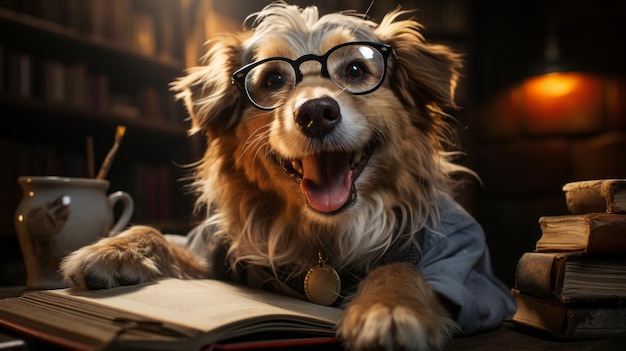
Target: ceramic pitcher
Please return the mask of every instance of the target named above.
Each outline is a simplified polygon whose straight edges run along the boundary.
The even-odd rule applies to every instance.
[[[17,179],[23,190],[23,197],[16,210],[15,223],[18,237],[27,273],[27,289],[32,290],[62,288],[67,286],[62,280],[58,270],[60,262],[64,256],[81,247],[90,244],[103,237],[114,235],[123,230],[131,218],[134,206],[132,198],[128,193],[120,191],[108,194],[109,181],[90,178],[77,178],[44,176],[40,177],[24,176]],[[121,214],[114,224],[114,205],[119,202],[123,206]]]

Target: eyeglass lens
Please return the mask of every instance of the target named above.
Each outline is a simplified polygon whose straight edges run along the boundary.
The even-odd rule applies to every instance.
[[[327,55],[326,62],[319,60],[325,67],[329,77],[340,89],[356,94],[368,92],[378,87],[385,73],[385,58],[378,49],[365,44],[358,44],[339,47],[330,51]],[[248,72],[245,78],[245,90],[251,100],[257,105],[263,108],[270,109],[275,108],[283,104],[289,97],[298,83],[293,61],[285,59],[275,59],[257,65]]]

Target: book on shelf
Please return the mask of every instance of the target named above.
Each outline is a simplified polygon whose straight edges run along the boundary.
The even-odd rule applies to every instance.
[[[558,252],[550,253],[526,252],[520,259],[517,265],[515,280],[515,288],[525,294],[540,298],[557,300],[564,303],[597,303],[609,305],[620,305],[626,300],[626,258],[622,255],[590,255],[579,252]]]
[[[580,214],[597,212],[616,213],[626,213],[626,179],[600,179],[598,180],[590,180],[571,182],[564,185],[562,190],[565,194],[568,211],[572,214]]]
[[[551,216],[542,216],[539,220],[541,235],[536,244],[536,251],[540,252],[551,251],[570,251],[581,250],[588,253],[621,253],[626,252],[626,214],[600,213],[584,213],[586,214]]]
[[[19,332],[26,337],[33,337],[67,349],[110,349],[155,348],[161,350],[198,350],[213,345],[244,339],[255,344],[276,342],[283,345],[291,343],[299,344],[314,343],[336,344],[334,327],[340,316],[341,310],[231,283],[214,280],[181,280],[170,278],[164,278],[155,282],[132,286],[92,291],[78,291],[68,289],[37,291],[18,297],[0,300],[0,326]]]
[[[136,11],[131,14],[131,33],[133,48],[138,53],[149,56],[154,56],[157,54],[156,31],[155,17],[148,13]]]
[[[80,108],[87,108],[88,98],[89,83],[88,78],[89,73],[86,63],[82,62],[79,62],[72,64],[65,67],[65,71],[66,75],[65,80],[65,103],[69,106]]]
[[[608,306],[596,304],[567,304],[557,300],[537,298],[523,293],[516,289],[512,289],[512,294],[517,304],[517,310],[511,321],[520,326],[529,327],[535,330],[539,330],[556,337],[564,339],[578,339],[617,336],[626,333],[626,306]]]
[[[158,6],[156,17],[156,22],[158,25],[158,32],[156,36],[157,41],[158,57],[162,60],[167,61],[177,61],[177,27],[175,21],[172,17],[171,12],[163,6]]]
[[[67,77],[64,65],[60,62],[52,60],[44,60],[42,63],[42,77],[41,77],[43,88],[43,99],[48,102],[55,103],[66,103],[66,79],[72,77]]]

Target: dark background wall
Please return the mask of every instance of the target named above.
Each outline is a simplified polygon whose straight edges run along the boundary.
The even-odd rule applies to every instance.
[[[567,214],[561,187],[565,182],[585,179],[626,177],[626,118],[624,107],[626,97],[624,80],[626,64],[626,3],[614,1],[477,1],[473,9],[474,36],[473,67],[473,91],[470,122],[472,157],[485,185],[477,191],[475,214],[485,229],[492,253],[496,273],[509,285],[514,284],[514,268],[522,252],[533,250],[540,233],[537,221],[540,216]],[[529,113],[537,106],[525,94],[523,83],[534,64],[542,59],[546,38],[549,32],[557,33],[563,58],[576,68],[587,73],[590,79],[585,84],[596,103],[569,107],[579,120],[575,120],[566,114],[554,121],[549,115],[539,118]]]
[[[553,0],[508,1],[474,0],[472,8],[473,28],[475,43],[473,54],[475,66],[477,102],[486,102],[492,95],[525,78],[534,62],[541,58],[548,32],[554,31],[558,36],[564,56],[576,63],[578,67],[596,72],[625,73],[626,47],[624,37],[626,30],[626,3],[621,1],[600,0],[596,1],[578,0],[565,1]]]

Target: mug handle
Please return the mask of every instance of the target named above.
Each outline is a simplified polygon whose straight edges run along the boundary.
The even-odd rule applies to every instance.
[[[130,220],[132,216],[134,209],[134,203],[132,197],[128,193],[121,191],[116,192],[112,193],[108,196],[109,203],[111,208],[114,208],[114,205],[120,200],[123,206],[123,211],[119,218],[113,227],[109,232],[108,236],[112,236],[116,235],[122,231],[126,227]]]

